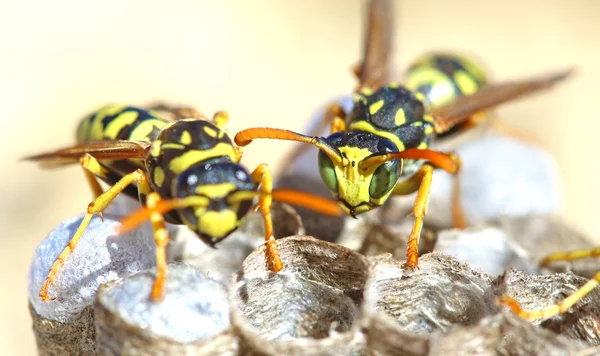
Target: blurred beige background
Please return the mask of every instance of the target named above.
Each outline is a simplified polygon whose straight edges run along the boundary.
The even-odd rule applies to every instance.
[[[110,101],[142,105],[157,98],[198,106],[204,113],[227,109],[231,113],[230,130],[269,125],[300,130],[318,107],[338,95],[348,93],[355,84],[348,68],[358,60],[361,33],[363,0],[230,1],[179,1],[157,4],[140,1],[79,2],[75,0],[46,2],[0,2],[0,106],[2,154],[0,216],[3,227],[1,257],[0,344],[4,354],[31,354],[36,351],[27,308],[26,284],[27,270],[34,247],[62,219],[83,212],[91,196],[78,166],[54,172],[40,171],[34,164],[18,162],[20,157],[72,143],[77,120],[95,108]],[[495,79],[512,78],[575,65],[578,75],[554,91],[501,108],[498,113],[505,122],[534,137],[556,157],[564,182],[564,215],[577,229],[599,238],[595,222],[600,193],[596,152],[600,147],[600,122],[598,88],[600,81],[600,1],[523,1],[519,0],[471,1],[417,1],[396,2],[396,63],[399,71],[420,53],[434,49],[470,50],[486,61]],[[277,159],[290,147],[287,143],[260,142],[245,149],[245,163],[250,167],[265,161],[277,170]]]

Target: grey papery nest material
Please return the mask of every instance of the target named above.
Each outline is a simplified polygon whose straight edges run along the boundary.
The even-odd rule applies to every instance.
[[[183,227],[170,248],[172,261],[182,261],[184,265],[169,265],[164,306],[148,301],[155,260],[151,230],[147,226],[127,236],[113,236],[118,217],[106,213],[104,225],[94,219],[73,255],[69,257],[49,293],[58,299],[43,304],[36,295],[50,264],[69,239],[79,218],[64,221],[37,249],[30,273],[30,301],[39,351],[43,354],[88,354],[97,351],[104,354],[155,354],[178,353],[198,354],[341,355],[462,355],[466,354],[499,355],[588,355],[599,354],[600,289],[595,290],[564,314],[545,321],[526,322],[496,305],[496,298],[507,293],[528,309],[539,309],[560,301],[580,286],[600,267],[597,260],[560,263],[541,269],[538,262],[549,253],[592,247],[589,241],[557,219],[558,199],[555,167],[539,149],[506,138],[490,137],[463,145],[462,159],[470,174],[461,175],[462,196],[467,218],[477,224],[465,230],[450,229],[448,192],[450,181],[434,173],[434,186],[420,244],[420,270],[406,271],[401,268],[413,219],[408,213],[415,197],[394,199],[388,204],[355,220],[351,218],[312,219],[311,234],[337,240],[338,245],[299,235],[277,241],[286,270],[276,274],[265,269],[263,225],[261,214],[251,214],[243,225],[215,250],[207,247]],[[303,227],[293,209],[281,204],[273,210],[276,237],[303,234]],[[570,269],[575,273],[537,275]],[[108,282],[97,295],[98,285]],[[485,171],[489,165],[496,165],[492,171]]]

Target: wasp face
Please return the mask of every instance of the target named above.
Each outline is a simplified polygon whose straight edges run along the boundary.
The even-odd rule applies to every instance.
[[[320,174],[324,182],[331,190],[343,209],[350,215],[355,216],[382,205],[388,198],[400,175],[402,168],[402,160],[389,161],[377,166],[362,168],[359,163],[374,154],[397,152],[396,146],[389,140],[367,132],[346,132],[334,134],[328,137],[326,141],[338,148],[345,162],[341,164],[336,164],[323,151],[319,152],[319,164]]]
[[[196,196],[208,198],[209,204],[200,206],[193,206],[178,210],[179,215],[184,223],[194,231],[208,245],[213,246],[237,229],[241,220],[251,208],[252,199],[241,200],[237,199],[231,200],[232,195],[242,192],[252,192],[256,191],[256,185],[244,167],[230,162],[215,162],[213,163],[204,163],[187,170],[180,175],[174,188],[174,195],[181,198]]]

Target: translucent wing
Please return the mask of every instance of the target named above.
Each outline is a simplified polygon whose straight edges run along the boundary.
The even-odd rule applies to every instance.
[[[476,113],[496,106],[501,104],[527,95],[543,89],[549,88],[558,82],[568,77],[572,72],[572,70],[567,70],[549,75],[521,81],[510,82],[491,85],[484,87],[472,95],[459,97],[451,103],[431,110],[429,113],[434,117],[436,133],[440,134],[448,131],[452,128],[468,120],[470,116]]]
[[[368,4],[368,13],[366,31],[364,40],[362,61],[357,67],[356,72],[359,82],[359,87],[377,88],[390,81],[390,68],[389,63],[391,52],[391,46],[393,27],[392,6],[390,0],[370,0]]]
[[[65,148],[52,152],[26,157],[23,160],[36,161],[47,167],[59,166],[79,162],[79,160],[84,154],[89,153],[97,159],[143,159],[150,147],[151,143],[143,141],[109,140],[94,141]]]

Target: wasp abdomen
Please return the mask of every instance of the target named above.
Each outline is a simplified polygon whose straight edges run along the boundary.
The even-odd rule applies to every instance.
[[[94,141],[99,140],[121,140],[152,141],[156,138],[161,128],[168,124],[167,120],[161,118],[153,111],[125,105],[108,105],[98,110],[82,120],[78,128],[76,137],[78,142]]]
[[[422,95],[427,108],[437,107],[451,102],[458,97],[464,95],[471,95],[487,83],[487,79],[483,69],[479,65],[468,59],[457,55],[436,53],[423,56],[415,61],[409,68],[405,74],[404,79],[404,85],[409,89]]]

